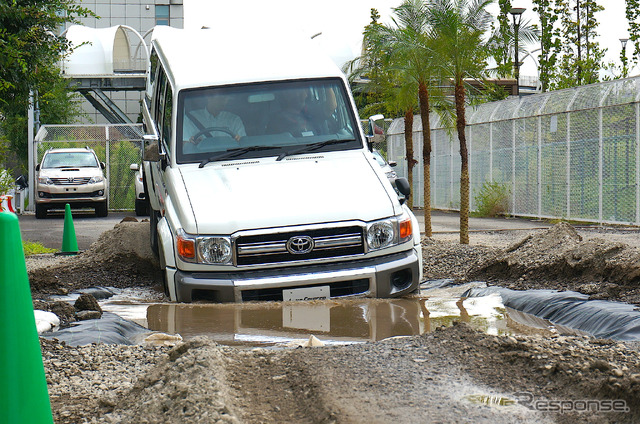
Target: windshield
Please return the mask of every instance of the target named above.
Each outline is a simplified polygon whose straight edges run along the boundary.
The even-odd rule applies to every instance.
[[[310,145],[310,151],[321,151],[356,149],[362,146],[355,117],[351,111],[346,93],[340,79],[327,79],[272,83],[264,83],[239,86],[197,89],[180,92],[176,152],[178,163],[198,163],[239,158],[289,155],[306,152],[305,146]]]
[[[62,168],[95,167],[99,167],[98,163],[92,152],[86,151],[88,152],[54,152],[46,154],[42,164],[42,168]]]

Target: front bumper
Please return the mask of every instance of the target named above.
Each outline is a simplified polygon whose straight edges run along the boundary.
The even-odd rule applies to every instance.
[[[48,185],[38,185],[36,192],[36,203],[51,205],[60,204],[64,205],[65,203],[76,204],[80,203],[84,205],[91,205],[96,203],[105,202],[107,199],[107,190],[103,183],[89,184],[75,186],[73,185],[68,186]]]
[[[287,289],[329,285],[331,297],[350,296],[356,295],[382,298],[403,296],[416,290],[420,283],[420,261],[415,248],[407,251],[380,257],[302,267],[293,267],[225,273],[213,272],[186,272],[176,269],[174,274],[175,294],[177,301],[188,302],[200,299],[219,302],[239,302],[253,300],[282,300],[282,290]]]

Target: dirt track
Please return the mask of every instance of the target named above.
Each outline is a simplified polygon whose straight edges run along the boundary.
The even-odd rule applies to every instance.
[[[419,336],[345,346],[278,350],[245,350],[221,346],[206,340],[195,340],[173,347],[154,347],[93,345],[75,348],[43,340],[43,353],[56,422],[316,422],[637,422],[640,418],[640,356],[635,345],[575,337],[523,336],[513,337],[485,335],[463,324],[437,329]],[[549,231],[511,236],[500,234],[473,235],[471,247],[444,240],[424,240],[427,278],[455,277],[463,282],[483,275],[486,279],[519,287],[587,287],[601,297],[635,299],[637,249],[616,244],[628,235],[624,232],[575,233],[571,227],[560,225]],[[45,298],[47,293],[63,292],[94,284],[155,284],[151,255],[130,239],[143,240],[147,223],[123,223],[104,235],[85,255],[37,270],[32,263],[30,276],[34,297]],[[592,407],[604,408],[616,400],[628,413],[567,411],[580,405],[579,400],[593,400]],[[547,411],[551,401],[566,401],[563,413]],[[492,398],[494,403],[521,403],[489,406]],[[538,412],[527,408],[536,405]]]

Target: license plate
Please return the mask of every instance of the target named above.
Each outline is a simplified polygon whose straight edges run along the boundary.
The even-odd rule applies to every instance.
[[[312,300],[325,299],[329,299],[330,295],[330,286],[319,286],[317,287],[310,287],[294,289],[287,289],[283,290],[283,300],[286,301]]]

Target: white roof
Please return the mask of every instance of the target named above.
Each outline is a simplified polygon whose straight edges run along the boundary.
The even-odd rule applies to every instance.
[[[318,48],[313,41],[290,33],[278,33],[272,27],[263,31],[255,28],[233,29],[225,30],[220,28],[212,29],[178,29],[164,26],[155,28],[153,34],[153,44],[171,64],[172,79],[178,89],[215,85],[308,78],[337,77],[344,78],[344,74],[327,55]]]
[[[113,74],[115,69],[128,69],[132,68],[128,37],[123,26],[115,26],[107,28],[92,28],[80,25],[73,25],[68,28],[65,35],[74,49],[71,54],[63,59],[63,69],[66,75],[106,75]]]

